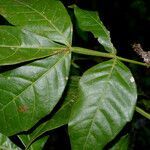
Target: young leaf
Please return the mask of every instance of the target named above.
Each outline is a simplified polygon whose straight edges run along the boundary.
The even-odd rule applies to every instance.
[[[71,47],[72,35],[72,26],[69,15],[68,15],[66,10],[60,1],[56,0],[41,1],[37,0],[29,0],[31,1],[23,0],[0,0],[0,14],[7,19],[10,23],[14,25],[13,27],[4,26],[0,28],[0,35],[2,38],[0,41],[0,65],[11,64],[27,61],[33,59],[44,57],[59,52],[62,48],[66,47]],[[61,43],[61,44],[57,44],[54,42]]]
[[[70,55],[67,51],[59,54],[25,65],[13,70],[4,72],[0,74],[0,117],[0,132],[6,135],[12,135],[21,131],[27,130],[33,126],[36,122],[49,113],[50,113],[61,97],[68,79],[70,64]]]
[[[76,6],[75,5],[74,11],[78,24],[81,29],[85,31],[89,31],[93,33],[96,39],[97,38],[98,38],[99,43],[103,45],[106,51],[113,53],[117,52],[116,51],[116,50],[111,42],[110,35],[109,31],[108,31],[100,20],[97,12],[91,11],[83,10]]]
[[[54,129],[64,125],[68,123],[72,107],[73,104],[77,98],[76,94],[78,91],[78,85],[79,77],[75,76],[71,78],[68,84],[68,89],[65,95],[64,96],[64,104],[62,106],[51,119],[42,124],[33,131],[29,136],[30,136],[30,140],[25,144],[27,148],[28,147],[32,144],[30,143],[32,143],[40,136],[44,133],[46,132]]]
[[[119,143],[117,143],[109,150],[129,150],[129,135],[128,134],[120,138],[121,139],[117,142]]]
[[[98,150],[102,150],[104,146],[116,136],[121,130],[126,123],[131,120],[134,110],[137,96],[136,87],[134,80],[130,71],[123,63],[116,59],[112,59],[112,60],[101,63],[90,69],[84,74],[79,83],[79,98],[73,107],[69,123],[69,132],[71,140],[72,148],[74,150],[92,150],[90,149]]]
[[[21,150],[21,149],[11,142],[11,140],[6,136],[0,133],[0,150]]]

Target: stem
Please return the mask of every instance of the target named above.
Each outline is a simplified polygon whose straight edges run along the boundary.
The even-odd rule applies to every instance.
[[[131,63],[144,66],[149,67],[150,65],[149,65],[145,63],[140,62],[128,59],[117,56],[113,53],[109,53],[99,52],[94,50],[78,47],[72,47],[72,52],[85,55],[96,56],[104,57],[109,58],[115,58],[115,57],[122,61]]]
[[[146,112],[140,108],[136,106],[135,110],[140,114],[146,118],[150,120],[150,114]]]

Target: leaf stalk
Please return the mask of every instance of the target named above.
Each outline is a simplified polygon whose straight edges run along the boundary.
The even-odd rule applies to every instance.
[[[136,109],[136,113],[137,112],[146,118],[150,120],[150,114],[146,112],[140,108],[136,106],[135,111]]]
[[[71,50],[73,52],[79,54],[87,55],[92,56],[104,57],[109,58],[116,58],[122,61],[130,63],[144,66],[149,67],[150,67],[150,65],[148,65],[148,64],[133,60],[125,58],[118,56],[114,53],[106,53],[93,50],[79,47],[72,47]]]

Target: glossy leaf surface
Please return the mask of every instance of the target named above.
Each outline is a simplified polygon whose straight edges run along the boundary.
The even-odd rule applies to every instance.
[[[54,0],[43,1],[35,0],[10,0],[4,1],[6,0],[0,0],[0,14],[6,18],[10,23],[14,25],[13,27],[9,26],[0,26],[0,36],[2,37],[0,41],[0,65],[13,64],[30,60],[40,58],[54,54],[59,52],[66,48],[71,46],[72,36],[72,26],[69,15],[68,15],[66,10],[60,1]]]
[[[93,11],[89,11],[80,9],[79,7],[75,6],[74,10],[77,21],[80,28],[85,31],[89,31],[93,33],[96,39],[97,38],[98,38],[99,43],[103,45],[106,51],[113,53],[117,52],[116,51],[116,50],[111,42],[110,35],[109,31],[107,30],[99,18],[98,13]]]
[[[0,132],[6,135],[12,135],[18,132],[22,131],[27,130],[33,126],[36,122],[46,115],[51,112],[61,97],[68,79],[70,64],[70,55],[67,51],[59,54],[49,57],[45,59],[39,60],[17,68],[13,70],[4,72],[0,74],[0,117]]]
[[[58,53],[66,50],[67,48],[64,46],[62,46],[53,42],[46,38],[30,32],[25,30],[14,27],[2,26],[0,28],[0,37],[2,37],[0,41],[0,65],[16,64],[16,63],[20,62],[27,61],[35,59],[44,57]]]
[[[77,98],[77,96],[76,94],[78,90],[78,85],[79,77],[75,76],[74,77],[70,77],[72,78],[70,79],[67,87],[67,90],[64,96],[64,102],[60,109],[57,111],[51,119],[42,124],[33,131],[29,136],[30,136],[30,140],[25,144],[28,148],[32,142],[33,142],[40,136],[44,133],[46,132],[54,129],[64,125],[68,123],[72,107],[72,106]]]
[[[137,95],[135,83],[131,73],[127,67],[122,63],[116,59],[112,59],[112,60],[101,63],[90,69],[84,74],[79,83],[79,98],[73,107],[70,119],[69,126],[69,132],[71,140],[72,148],[74,150],[92,150],[90,149],[98,150],[102,150],[104,146],[116,136],[121,130],[127,122],[131,120],[135,107]]]
[[[0,150],[21,150],[21,149],[11,142],[11,140],[6,136],[0,133]]]

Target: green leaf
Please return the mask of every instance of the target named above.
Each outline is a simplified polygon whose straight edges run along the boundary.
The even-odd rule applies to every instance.
[[[69,131],[72,147],[73,150],[92,150],[90,149],[98,150],[102,150],[104,146],[116,136],[121,130],[127,122],[131,120],[135,107],[137,96],[136,87],[133,76],[128,68],[122,63],[116,59],[112,59],[112,60],[101,63],[90,69],[84,74],[79,83],[79,98],[73,107],[69,123]]]
[[[72,26],[69,15],[64,7],[60,1],[54,0],[43,1],[35,0],[29,0],[31,1],[23,0],[0,0],[0,14],[6,18],[10,23],[15,26],[0,26],[0,36],[2,37],[0,41],[0,65],[14,64],[35,59],[40,58],[54,54],[62,51],[71,47],[72,35]]]
[[[128,134],[124,136],[120,138],[120,140],[109,150],[129,150],[129,135]]]
[[[41,138],[31,145],[30,149],[33,150],[42,150],[48,138],[48,136],[44,137]],[[19,139],[21,140],[24,145],[25,146],[31,139],[30,135],[19,135]]]
[[[25,131],[32,127],[33,125],[43,117],[52,111],[54,107],[57,103],[61,97],[68,79],[69,72],[70,66],[70,55],[67,51],[59,54],[40,60],[34,62],[10,71],[7,71],[0,74],[0,117],[0,132],[6,135],[12,135],[17,133],[21,131]]]
[[[21,150],[21,149],[11,142],[11,140],[6,136],[0,133],[0,150]]]
[[[20,62],[27,61],[35,59],[44,57],[58,53],[64,51],[65,51],[68,49],[64,46],[62,46],[51,41],[47,38],[37,35],[28,31],[14,27],[0,26],[0,37],[4,37],[0,39],[0,65],[16,64],[16,63]]]
[[[64,102],[62,106],[61,107],[51,119],[42,124],[38,127],[29,135],[30,137],[30,141],[26,142],[26,147],[29,147],[31,144],[32,143],[40,136],[46,132],[54,129],[64,125],[68,123],[72,107],[73,104],[77,98],[76,94],[78,90],[78,85],[79,77],[75,76],[73,77],[71,77],[70,81],[69,81],[67,89],[68,89],[65,95],[64,96]]]
[[[96,39],[97,37],[99,42],[99,43],[103,45],[106,51],[113,53],[117,52],[116,51],[116,50],[111,42],[110,35],[109,31],[107,30],[99,18],[98,13],[94,11],[89,11],[80,9],[79,7],[75,6],[74,8],[74,12],[79,26],[82,30],[87,31],[89,31],[93,33]]]

